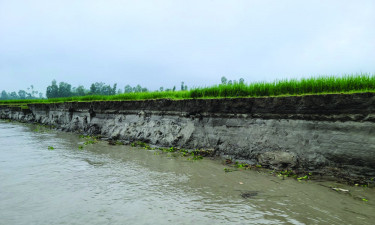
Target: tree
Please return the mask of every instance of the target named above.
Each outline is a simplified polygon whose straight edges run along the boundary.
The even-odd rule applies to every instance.
[[[8,99],[8,94],[4,89],[1,94],[1,99],[5,100]]]
[[[133,88],[133,90],[135,93],[142,92],[142,87],[138,84],[137,86]]]
[[[26,94],[27,94],[25,90],[19,90],[18,93],[19,98],[22,99],[26,99]]]
[[[232,80],[230,80],[226,83],[229,85],[232,85]]]
[[[172,91],[175,91],[176,90],[176,86],[174,86]]]
[[[11,99],[19,99],[19,97],[15,91],[14,91],[10,93],[8,97]]]
[[[130,85],[126,85],[124,89],[124,93],[131,93],[133,90],[131,86]]]
[[[86,91],[84,87],[84,86],[81,85],[79,86],[75,89],[77,97],[78,96],[85,96],[86,95]]]
[[[47,87],[46,94],[47,98],[57,98],[59,94],[59,86],[58,88],[56,80],[53,80],[51,85]]]
[[[112,92],[112,88],[108,85],[103,85],[100,90],[99,93],[101,95],[111,95]]]
[[[244,79],[242,78],[239,79],[239,84],[244,84]]]
[[[227,85],[227,78],[224,76],[222,76],[221,79],[221,83],[225,85],[226,83]]]
[[[64,82],[60,82],[58,90],[58,97],[71,97],[72,95],[71,89],[71,85],[67,83]]]
[[[111,95],[115,95],[116,94],[117,84],[116,82],[113,86],[112,90],[111,91]]]
[[[38,94],[38,91],[34,90],[34,86],[32,85],[31,84],[29,88],[26,89],[30,90],[30,93],[27,93],[28,97],[28,98],[33,99],[37,97],[34,95]]]
[[[181,91],[185,90],[184,89],[184,82],[181,82]]]
[[[102,93],[104,90],[103,85],[104,87],[104,83],[102,82],[98,83],[100,82],[95,82],[97,83],[93,83],[90,88],[90,94],[94,95],[98,95],[102,94]]]
[[[162,87],[159,88],[160,92],[163,92],[164,88]]]
[[[93,83],[90,87],[90,94],[93,95],[97,94],[97,88],[95,84]]]

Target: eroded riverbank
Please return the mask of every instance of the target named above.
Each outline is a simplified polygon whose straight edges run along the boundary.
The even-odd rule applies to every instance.
[[[0,107],[0,118],[29,122],[35,122],[52,126],[62,130],[94,135],[100,135],[109,139],[129,142],[140,141],[163,147],[176,147],[190,149],[206,149],[214,151],[216,155],[243,161],[253,165],[259,165],[279,170],[292,170],[307,174],[312,173],[324,176],[333,176],[355,183],[369,183],[375,176],[375,116],[374,111],[375,93],[362,93],[360,94],[335,94],[329,95],[264,98],[210,99],[180,100],[176,101],[164,99],[158,100],[110,102],[73,102],[50,104],[30,104],[28,109]]]
[[[0,214],[1,222],[5,224],[120,224],[128,223],[135,224],[280,224],[372,224],[375,218],[373,213],[375,209],[374,201],[375,195],[374,189],[355,186],[348,186],[331,182],[298,181],[294,179],[285,179],[265,173],[261,170],[240,170],[228,173],[224,172],[225,165],[219,160],[189,160],[185,157],[174,157],[167,154],[155,154],[156,151],[121,145],[110,145],[102,141],[79,148],[86,140],[75,134],[52,130],[40,131],[39,126],[0,122],[0,153],[1,157],[0,170]],[[348,193],[333,191],[331,187],[341,188],[349,191]],[[47,146],[53,146],[54,150],[49,150]],[[366,198],[367,202],[361,199]]]

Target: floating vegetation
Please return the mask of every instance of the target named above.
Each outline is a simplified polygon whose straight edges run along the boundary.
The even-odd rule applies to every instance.
[[[88,135],[79,135],[79,138],[92,138]]]
[[[248,169],[251,169],[251,166],[249,164],[243,163],[235,162],[234,166],[239,169],[246,169],[244,170]]]
[[[203,156],[199,155],[197,155],[193,152],[191,152],[191,156],[193,157],[189,157],[188,160],[202,160],[203,158]]]
[[[235,162],[232,161],[232,159],[225,159],[224,164],[233,168],[234,169],[224,168],[224,172],[230,172],[244,170],[249,170],[254,169],[259,170],[257,169],[262,167],[259,165],[252,165],[245,163],[241,163],[237,161]]]
[[[246,199],[251,198],[253,198],[257,196],[258,194],[258,192],[256,191],[247,191],[240,194],[241,197]]]
[[[278,176],[278,177],[282,177],[283,179],[287,177],[290,177],[297,178],[297,174],[292,170],[287,170],[277,171],[277,173],[274,169],[271,173],[272,174],[274,174]]]
[[[83,135],[79,135],[79,139],[80,138],[87,140],[82,144],[84,145],[79,145],[78,148],[79,150],[83,150],[84,146],[85,146],[98,143],[98,141],[99,137],[97,136]]]
[[[137,142],[132,142],[131,145],[133,147],[146,147],[150,146],[146,143],[141,141],[135,141]]]
[[[133,147],[141,147],[147,150],[159,150],[160,152],[167,153],[167,156],[170,157],[172,156],[175,157],[179,156],[184,157],[188,157],[187,160],[191,160],[195,161],[197,160],[201,160],[205,157],[209,156],[213,156],[214,152],[213,150],[196,149],[190,151],[183,148],[172,147],[166,148],[160,147],[158,148],[152,147],[146,143],[141,141],[136,141],[129,144]],[[157,153],[153,154],[158,155],[161,153],[155,154]],[[173,154],[171,153],[175,153],[175,154]],[[180,153],[178,154],[176,154],[176,153]]]
[[[124,144],[120,141],[116,141],[115,144],[116,145],[122,145]]]
[[[94,144],[98,142],[96,139],[92,139],[94,140],[89,140],[85,142],[84,141],[84,145]]]
[[[303,180],[307,180],[310,178],[308,177],[310,176],[306,175],[302,177],[298,177],[297,180],[299,181]]]
[[[48,146],[48,150],[53,150],[56,149],[52,146]]]
[[[338,192],[349,193],[349,190],[341,188],[338,188],[332,187],[332,189]]]

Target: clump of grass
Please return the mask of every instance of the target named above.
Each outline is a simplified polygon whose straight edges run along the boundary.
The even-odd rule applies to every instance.
[[[192,153],[191,151],[191,156],[193,157],[189,157],[188,160],[202,160],[203,158],[203,156],[198,154],[194,151]]]
[[[172,147],[168,148],[160,148],[158,149],[164,152],[168,152],[172,153],[177,151],[179,150],[175,147]]]
[[[98,142],[95,138],[94,140],[89,140],[85,142],[84,141],[84,145],[94,144]]]
[[[135,141],[137,142],[132,142],[131,145],[133,147],[142,147],[147,150],[152,150],[154,149],[150,147],[147,143],[140,141]]]
[[[100,138],[96,136],[84,135],[79,135],[79,138],[85,139],[85,143],[84,141],[83,145],[79,145],[78,148],[78,149],[83,150],[84,146],[85,146],[98,143],[98,138]]]
[[[48,150],[53,150],[56,149],[52,146],[48,146]]]
[[[167,153],[167,156],[171,156],[178,157],[176,156],[189,157],[186,159],[195,161],[198,160],[202,160],[204,157],[213,155],[213,150],[196,149],[192,151],[189,151],[183,148],[179,148],[175,147],[164,148],[160,147],[161,148],[156,148],[150,147],[147,143],[140,141],[136,141],[129,144],[133,147],[142,147],[147,150],[157,150],[161,151],[158,153],[153,153],[158,156],[160,152],[165,153]]]

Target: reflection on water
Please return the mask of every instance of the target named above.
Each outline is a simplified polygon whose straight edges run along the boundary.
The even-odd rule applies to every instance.
[[[77,147],[84,142],[75,134],[53,131],[41,133],[34,132],[31,125],[0,122],[0,224],[149,224],[366,224],[372,224],[375,219],[375,196],[374,189],[365,189],[358,187],[342,187],[350,190],[351,195],[338,193],[326,187],[334,183],[298,182],[292,179],[282,180],[262,172],[250,171],[238,171],[225,174],[222,163],[213,160],[189,161],[184,158],[156,155],[151,151],[123,146],[110,146],[106,142],[85,146],[82,151]],[[362,196],[370,201],[365,202],[360,199]],[[47,146],[53,146],[55,150],[48,150]]]

